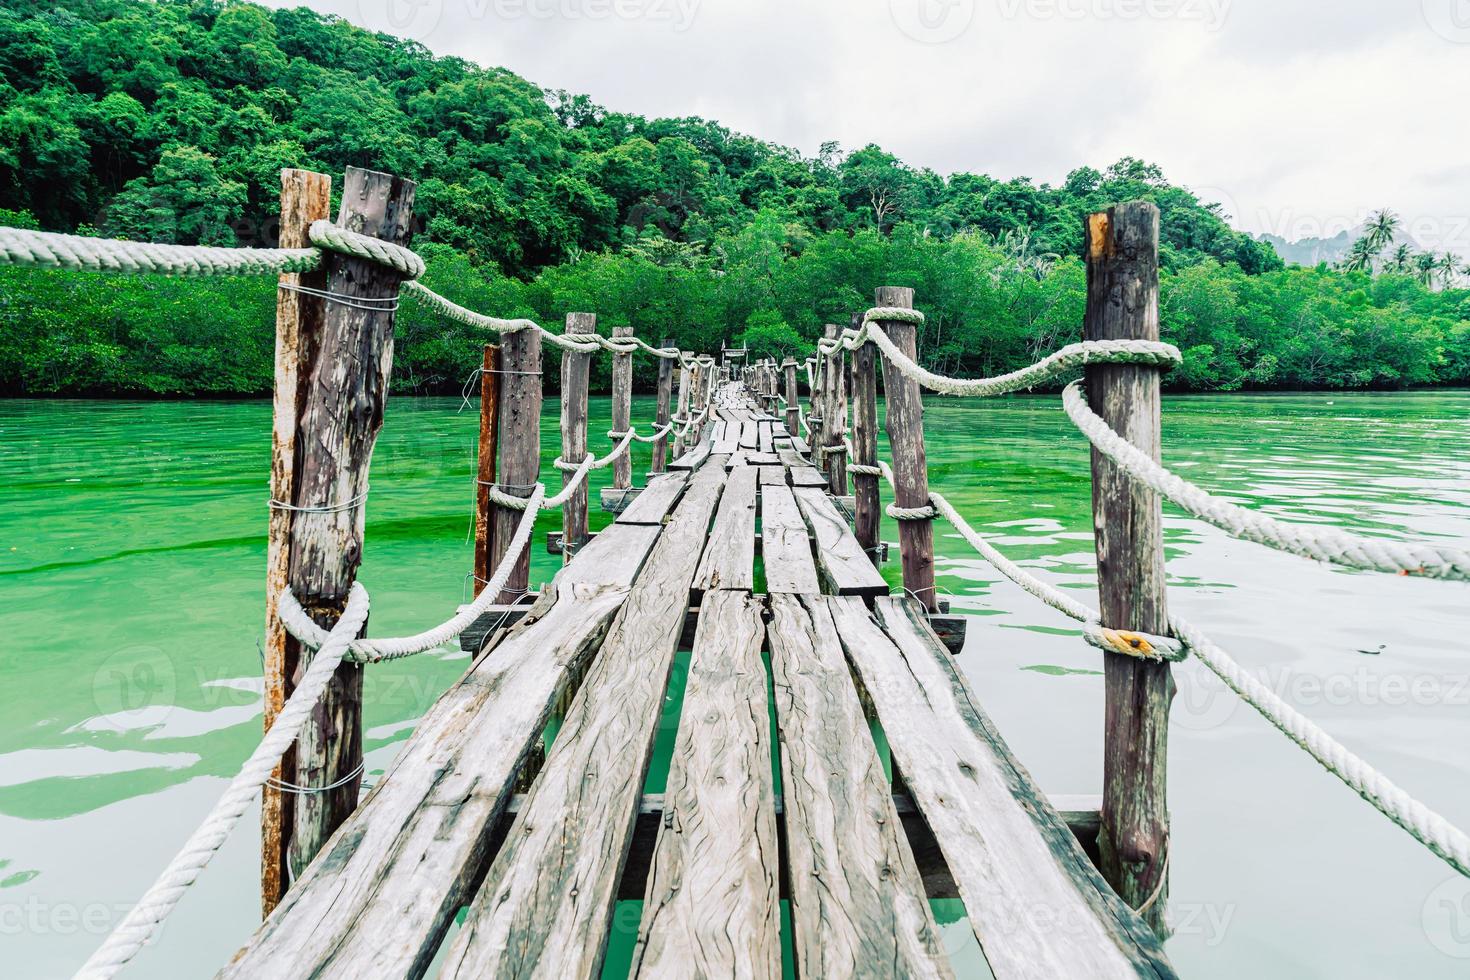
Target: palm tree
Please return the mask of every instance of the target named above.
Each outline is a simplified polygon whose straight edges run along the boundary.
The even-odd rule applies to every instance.
[[[1364,235],[1353,242],[1349,251],[1342,261],[1341,266],[1345,271],[1366,271],[1371,273],[1373,261],[1377,254],[1377,249],[1372,242],[1369,235]]]
[[[1386,264],[1385,269],[1401,274],[1405,273],[1410,269],[1413,259],[1413,249],[1408,243],[1402,243],[1396,246]]]
[[[1433,253],[1426,252],[1416,255],[1413,264],[1414,276],[1421,284],[1427,287],[1432,287],[1439,265],[1439,261]]]
[[[1458,256],[1451,252],[1447,252],[1438,259],[1437,267],[1443,288],[1452,289],[1460,273],[1460,264]]]
[[[1365,227],[1365,236],[1376,253],[1393,242],[1401,223],[1398,215],[1390,209],[1384,208],[1370,215]]]

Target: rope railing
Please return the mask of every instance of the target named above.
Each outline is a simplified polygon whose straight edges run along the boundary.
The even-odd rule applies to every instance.
[[[1103,627],[1099,613],[1016,565],[979,534],[941,493],[930,490],[927,506],[906,508],[889,505],[885,512],[899,521],[944,518],[1004,578],[1081,624],[1085,641],[1100,649],[1143,659],[1178,661],[1192,654],[1265,719],[1374,808],[1461,874],[1470,877],[1470,836],[1395,783],[1255,678],[1196,626],[1176,614],[1169,614],[1169,638]],[[1291,524],[1232,505],[1171,473],[1117,433],[1089,408],[1081,384],[1074,381],[1062,391],[1068,416],[1093,445],[1132,479],[1228,534],[1340,566],[1463,581],[1470,577],[1470,553],[1442,546],[1367,539],[1332,528]],[[1165,368],[1179,361],[1177,349],[1147,342],[1091,342],[1071,346],[1022,370],[991,379],[948,379],[926,371],[904,356],[890,358],[900,370],[936,391],[981,397],[1001,394],[1053,379],[1089,363],[1143,363]],[[865,320],[863,328],[837,340],[849,349],[871,340],[888,355],[893,345],[879,332],[867,333],[867,323],[899,313],[911,318],[915,311],[874,309]],[[849,474],[879,476],[895,487],[891,466],[879,459],[875,465],[848,463]],[[851,459],[856,453],[850,440],[843,447]]]

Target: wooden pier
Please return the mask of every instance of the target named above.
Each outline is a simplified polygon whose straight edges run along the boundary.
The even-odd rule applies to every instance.
[[[803,441],[760,407],[745,384],[731,381],[714,392],[702,435],[569,562],[510,623],[474,632],[477,656],[465,677],[434,704],[378,785],[339,828],[222,977],[421,976],[439,955],[442,977],[598,977],[617,899],[643,898],[633,976],[780,976],[780,899],[791,902],[791,942],[799,976],[952,976],[928,899],[958,896],[996,977],[1173,976],[1155,934],[1106,884],[1087,854],[1097,832],[1096,813],[1059,813],[1005,746],[919,600],[894,595],[854,535]],[[642,791],[676,652],[692,650],[667,790],[654,798]],[[463,925],[440,953],[451,924],[467,905]],[[885,735],[887,760],[870,733],[874,721]]]

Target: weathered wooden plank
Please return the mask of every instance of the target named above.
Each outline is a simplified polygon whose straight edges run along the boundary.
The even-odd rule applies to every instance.
[[[571,706],[541,772],[492,866],[442,967],[441,978],[528,976],[583,978],[595,977],[601,968],[616,886],[627,852],[671,666],[688,605],[699,549],[726,478],[722,468],[711,466],[698,471],[653,550]]]
[[[792,436],[790,440],[791,446],[799,455],[810,458],[811,449],[807,441],[803,438],[799,436]]]
[[[774,453],[774,421],[769,419],[762,419],[759,425],[758,446],[760,453],[769,455]]]
[[[664,799],[664,818],[655,853],[630,977],[779,977],[781,972],[777,877],[779,872],[765,669],[761,657],[764,635],[760,603],[746,592],[712,592],[702,607]]]
[[[603,512],[618,515],[628,509],[642,492],[643,488],[635,487],[620,489],[605,487],[600,490],[600,506]]]
[[[659,534],[660,525],[613,523],[576,549],[574,558],[561,573],[561,581],[590,585],[610,585],[630,582]]]
[[[889,594],[889,587],[858,544],[846,521],[823,490],[815,487],[795,487],[792,491],[804,519],[814,538],[817,561],[826,590],[835,595],[882,596]]]
[[[899,819],[824,596],[771,596],[772,621],[768,630],[779,736],[794,949],[799,977],[952,977],[912,854],[901,832]]]
[[[685,470],[652,476],[647,485],[627,507],[618,515],[615,524],[643,524],[660,525],[672,509],[687,483],[689,475]]]
[[[756,466],[777,466],[781,465],[780,457],[774,452],[745,451],[745,458],[747,465]]]
[[[759,446],[759,427],[756,420],[747,416],[742,422],[739,442],[741,448],[753,450],[757,450]]]
[[[756,468],[739,467],[731,471],[693,583],[694,592],[702,593],[715,589],[752,589],[754,582],[755,526],[757,499]]]
[[[764,465],[758,467],[758,483],[762,488],[768,485],[786,486],[786,473],[785,468],[779,465]]]
[[[973,927],[996,979],[1170,977],[1174,975],[1149,927],[1109,889],[1063,821],[1013,756],[979,705],[963,675],[926,623],[926,611],[915,601],[897,597],[879,598],[871,615],[861,599],[842,597],[828,601],[842,644],[876,710],[895,763],[936,838],[961,893]]]
[[[769,485],[761,489],[761,518],[763,559],[768,593],[820,594],[821,590],[807,527],[791,490],[783,485]]]
[[[704,432],[685,453],[670,463],[669,470],[693,470],[702,466],[712,455],[712,444],[710,438],[710,429],[706,428]]]
[[[524,759],[541,735],[553,704],[571,677],[590,656],[627,597],[627,588],[588,587],[559,582],[544,593],[531,617],[434,704],[376,788],[314,860],[244,949],[220,972],[220,978],[355,978],[422,975],[432,960],[453,917],[467,900],[489,857],[490,836]]]

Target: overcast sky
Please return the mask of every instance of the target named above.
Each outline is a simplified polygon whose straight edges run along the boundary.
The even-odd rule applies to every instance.
[[[852,149],[875,141],[915,166],[1057,182],[1078,165],[1101,167],[1129,153],[1160,164],[1169,178],[1225,205],[1239,228],[1297,239],[1354,227],[1369,209],[1392,206],[1424,248],[1470,250],[1470,0],[309,0],[309,6],[371,28],[419,40],[434,52],[510,68],[543,87],[585,92],[603,106],[653,116],[701,116],[811,154],[827,139]]]

